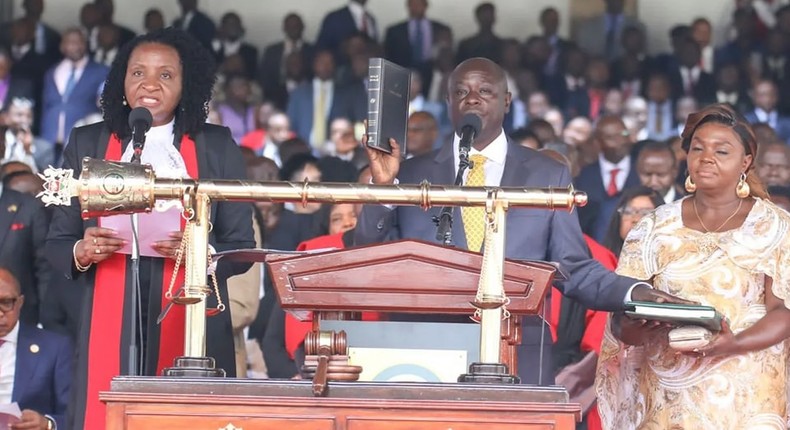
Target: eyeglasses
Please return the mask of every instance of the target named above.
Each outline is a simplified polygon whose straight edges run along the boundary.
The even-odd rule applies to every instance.
[[[12,298],[4,298],[0,299],[0,311],[4,312],[4,313],[12,311],[15,307],[20,297],[14,297]]]
[[[638,217],[640,218],[652,212],[655,209],[649,208],[636,208],[624,207],[617,210],[622,216],[634,217]]]

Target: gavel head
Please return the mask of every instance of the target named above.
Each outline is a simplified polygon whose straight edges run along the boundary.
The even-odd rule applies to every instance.
[[[306,355],[347,355],[348,350],[347,337],[345,331],[336,332],[332,331],[312,331],[307,334],[305,338],[304,345]]]

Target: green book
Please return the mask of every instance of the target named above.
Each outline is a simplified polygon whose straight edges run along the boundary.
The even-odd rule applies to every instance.
[[[625,303],[625,314],[631,318],[665,322],[678,326],[684,326],[691,325],[704,327],[712,331],[720,331],[723,317],[716,309],[710,306],[696,305],[688,305],[650,302],[633,301]]]

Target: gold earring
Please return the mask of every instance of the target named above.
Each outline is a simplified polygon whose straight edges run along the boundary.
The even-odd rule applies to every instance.
[[[749,196],[751,191],[749,185],[746,181],[747,176],[746,173],[741,173],[740,179],[736,188],[736,195],[740,198],[745,198]]]
[[[685,185],[685,190],[689,193],[694,193],[696,190],[696,185],[693,181],[689,174],[686,179],[685,182],[684,187]]]

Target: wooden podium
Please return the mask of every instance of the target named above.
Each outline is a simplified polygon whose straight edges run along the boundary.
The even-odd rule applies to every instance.
[[[325,397],[315,397],[311,392],[312,381],[298,381],[119,377],[113,380],[110,392],[101,393],[100,397],[107,405],[107,426],[108,430],[165,428],[169,429],[254,430],[292,429],[375,430],[492,429],[573,429],[580,418],[580,405],[568,403],[567,391],[559,387],[446,383],[356,382],[330,382]],[[282,308],[289,311],[315,311],[314,328],[319,329],[322,320],[341,318],[350,312],[366,311],[471,315],[483,257],[477,253],[410,240],[313,254],[269,254],[266,259]],[[513,316],[501,327],[501,360],[516,374],[516,346],[521,342],[518,316],[538,314],[557,270],[549,263],[506,260],[504,272],[506,294],[510,300],[506,307]]]

